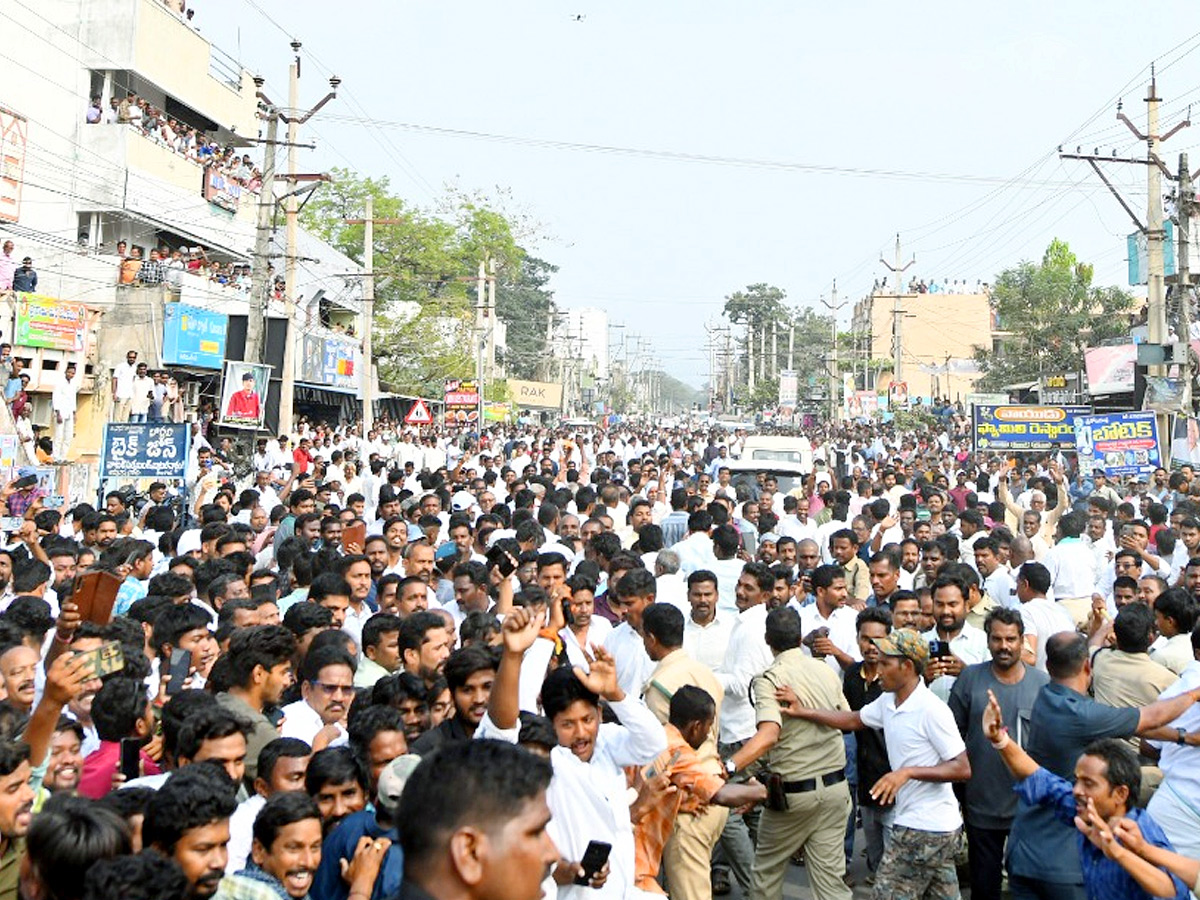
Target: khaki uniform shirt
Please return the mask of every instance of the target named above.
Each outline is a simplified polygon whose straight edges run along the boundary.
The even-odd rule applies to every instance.
[[[1179,677],[1167,668],[1152,660],[1148,653],[1130,653],[1116,649],[1103,648],[1093,655],[1092,692],[1096,701],[1112,707],[1143,707],[1157,701],[1161,692],[1177,681]],[[1139,739],[1135,736],[1124,740],[1137,752],[1139,748]]]
[[[716,710],[712,727],[704,742],[696,751],[705,771],[710,771],[717,774],[721,772],[717,744],[719,732],[719,713],[725,690],[709,668],[691,658],[681,649],[677,649],[659,661],[643,690],[644,703],[664,726],[668,723],[671,696],[682,686],[691,685],[701,688],[713,698]]]
[[[790,686],[804,707],[849,711],[838,677],[825,662],[806,657],[798,647],[778,654],[770,667],[751,684],[758,724],[770,722],[781,726],[780,739],[767,756],[769,768],[783,776],[785,781],[794,781],[818,776],[845,769],[846,759],[842,733],[836,729],[784,715],[775,696],[776,687]]]

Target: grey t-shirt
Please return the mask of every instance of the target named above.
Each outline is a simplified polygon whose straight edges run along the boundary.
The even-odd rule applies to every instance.
[[[967,823],[975,827],[990,829],[1009,829],[1017,808],[1017,798],[1013,790],[1014,780],[999,754],[993,749],[982,728],[982,717],[988,703],[988,691],[995,693],[1011,738],[1024,747],[1027,743],[1030,719],[1034,703],[1042,687],[1050,682],[1045,673],[1022,663],[1025,676],[1018,682],[1009,685],[996,679],[990,661],[965,667],[950,691],[949,705],[966,745],[972,769],[971,777],[964,785],[964,816]]]
[[[1033,706],[1030,733],[1025,749],[1037,763],[1060,777],[1073,781],[1075,764],[1087,745],[1100,738],[1125,737],[1136,732],[1141,710],[1131,707],[1115,708],[1099,703],[1060,684],[1051,683],[1041,690]],[[1052,808],[1047,806],[1031,806],[1019,801],[1006,852],[1010,874],[1056,883],[1082,884],[1076,830],[1058,821]]]

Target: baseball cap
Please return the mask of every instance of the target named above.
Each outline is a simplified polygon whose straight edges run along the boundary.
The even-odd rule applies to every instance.
[[[929,646],[926,640],[914,630],[905,628],[895,630],[885,638],[872,639],[883,655],[908,658],[920,667],[924,667],[929,661]]]
[[[34,467],[28,466],[23,466],[17,469],[17,478],[25,478],[37,475],[37,471]]]
[[[458,491],[453,496],[451,500],[451,510],[457,512],[468,511],[475,503],[475,497],[470,493],[466,491]]]
[[[392,812],[397,809],[403,790],[408,779],[421,761],[421,757],[411,753],[400,756],[386,765],[380,773],[377,783],[377,804]]]

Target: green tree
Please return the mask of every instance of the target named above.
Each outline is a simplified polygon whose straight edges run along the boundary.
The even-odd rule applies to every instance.
[[[536,257],[525,256],[518,267],[511,267],[498,277],[496,291],[497,316],[506,323],[506,349],[500,359],[509,375],[523,379],[538,379],[540,365],[546,357],[547,322],[555,308],[552,291],[548,289],[549,282],[558,267]]]
[[[364,218],[366,197],[372,197],[374,217],[399,220],[374,229],[373,262],[376,278],[376,299],[372,346],[384,381],[395,391],[436,397],[445,378],[470,377],[476,373],[473,334],[476,282],[480,260],[491,260],[499,283],[518,277],[525,255],[517,240],[515,228],[504,212],[489,205],[486,197],[451,190],[430,208],[419,207],[394,194],[387,178],[372,179],[344,169],[333,169],[331,181],[319,190],[301,212],[302,225],[357,262],[363,262],[364,225],[350,225],[346,219]]]
[[[1130,315],[1137,305],[1132,295],[1117,287],[1093,287],[1093,266],[1079,262],[1065,241],[1052,240],[1039,265],[1027,260],[1000,273],[995,280],[991,300],[1001,331],[1008,333],[998,355],[989,347],[976,347],[975,358],[983,373],[979,386],[981,390],[997,390],[1009,384],[1036,379],[1039,375],[1080,371],[1085,348],[1128,334]]]

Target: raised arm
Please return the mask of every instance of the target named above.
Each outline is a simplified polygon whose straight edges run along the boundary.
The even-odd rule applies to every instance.
[[[1097,811],[1093,800],[1089,798],[1085,809],[1079,811],[1075,818],[1075,827],[1109,858],[1120,865],[1146,893],[1156,897],[1169,898],[1184,894],[1170,874],[1158,866],[1163,866],[1186,882],[1186,887],[1196,884],[1197,863],[1170,851],[1155,847],[1144,840],[1136,823],[1127,818],[1121,818],[1117,824],[1119,830],[1125,822],[1135,830],[1143,852],[1139,854],[1123,844],[1127,838],[1123,836],[1118,843],[1110,826]],[[1185,864],[1179,868],[1191,873],[1191,879],[1183,879],[1174,866],[1165,861],[1173,857],[1172,862]],[[1153,855],[1164,862],[1154,862],[1144,852],[1148,850],[1154,851]],[[1123,834],[1132,837],[1132,831],[1126,827]]]
[[[1166,725],[1176,719],[1200,699],[1200,689],[1194,689],[1183,693],[1175,697],[1156,701],[1140,709],[1138,724],[1135,733],[1140,735]]]
[[[489,700],[488,716],[498,729],[515,729],[519,722],[519,688],[521,665],[526,651],[538,637],[539,624],[527,607],[517,607],[506,616],[502,628],[503,652]]]
[[[803,706],[794,691],[789,686],[782,686],[776,689],[776,697],[782,713],[790,717],[810,721],[846,732],[861,730],[865,727],[858,711],[843,711],[828,709],[814,709]]]
[[[1011,740],[1004,725],[999,704],[993,693],[988,690],[989,701],[983,715],[983,730],[985,735],[1000,754],[1006,766],[1017,780],[1023,780],[1034,774],[1039,768],[1038,764],[1015,742]]]

